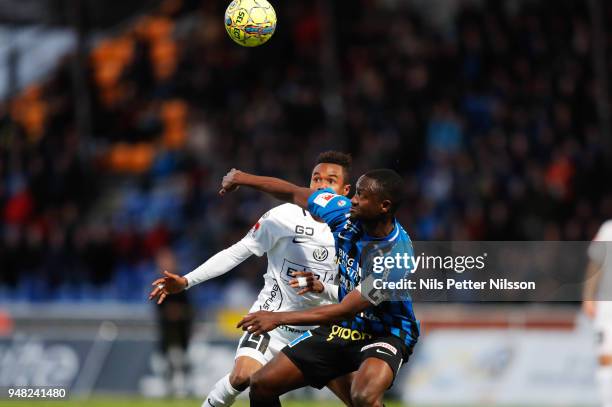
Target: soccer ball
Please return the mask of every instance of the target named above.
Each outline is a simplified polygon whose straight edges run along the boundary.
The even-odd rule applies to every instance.
[[[276,28],[277,19],[275,11],[271,4],[266,0],[233,0],[228,7],[225,14],[225,27],[230,37],[238,44],[247,47],[253,47],[261,45],[268,41],[274,33]]]

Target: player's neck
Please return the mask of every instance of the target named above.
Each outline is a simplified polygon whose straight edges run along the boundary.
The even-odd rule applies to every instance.
[[[387,236],[393,231],[395,224],[393,217],[371,222],[363,222],[365,232],[372,237],[378,238],[382,238]]]

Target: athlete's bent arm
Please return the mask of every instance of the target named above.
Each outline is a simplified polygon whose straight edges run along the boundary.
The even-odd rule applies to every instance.
[[[232,169],[229,173],[224,176],[222,183],[222,188],[219,192],[220,195],[236,190],[239,186],[247,186],[269,194],[282,201],[296,204],[302,208],[308,209],[308,199],[315,190],[297,186],[287,181],[281,179],[250,174],[234,169]]]
[[[333,302],[338,302],[338,292],[339,286],[332,283],[321,282],[312,272],[299,271],[293,273],[293,279],[289,283],[291,287],[300,290],[296,293],[299,295],[303,295],[310,292],[321,295],[324,298]],[[306,286],[300,285],[299,277],[304,277],[305,279]]]
[[[358,290],[354,290],[346,295],[339,304],[335,304],[316,307],[304,311],[286,312],[276,312],[260,311],[246,315],[236,326],[254,334],[259,335],[274,329],[281,325],[302,325],[306,326],[313,325],[328,324],[341,321],[348,320],[372,305],[369,301],[363,298]]]

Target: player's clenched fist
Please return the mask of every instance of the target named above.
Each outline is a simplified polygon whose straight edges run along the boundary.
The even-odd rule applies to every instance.
[[[277,313],[266,311],[256,311],[258,312],[251,313],[247,315],[237,324],[237,328],[242,328],[242,330],[247,331],[252,334],[259,335],[272,330],[281,325]]]
[[[222,187],[218,194],[223,195],[227,192],[231,192],[239,188],[238,181],[238,176],[242,173],[238,169],[232,168],[223,178],[222,183]]]

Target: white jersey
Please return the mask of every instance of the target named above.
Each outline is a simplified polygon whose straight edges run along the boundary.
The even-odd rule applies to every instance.
[[[297,295],[298,290],[290,286],[289,282],[293,277],[291,273],[298,271],[309,271],[317,275],[322,282],[332,283],[337,273],[337,265],[335,259],[335,245],[333,236],[327,224],[315,221],[310,213],[293,204],[284,204],[272,209],[262,216],[247,234],[242,241],[254,255],[260,256],[267,253],[268,267],[264,276],[265,284],[250,311],[264,310],[269,311],[294,311],[332,303],[329,299],[316,294]],[[310,327],[299,327],[301,331]]]

